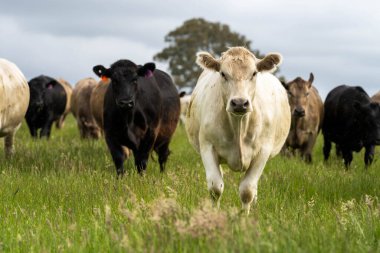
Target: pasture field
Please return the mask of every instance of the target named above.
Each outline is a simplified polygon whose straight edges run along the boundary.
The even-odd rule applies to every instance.
[[[53,129],[51,140],[32,141],[24,121],[15,139],[16,152],[12,160],[5,160],[2,146],[0,151],[0,252],[380,252],[380,148],[378,147],[374,163],[368,170],[364,169],[363,154],[355,154],[351,169],[347,171],[333,153],[329,162],[325,164],[322,158],[322,139],[320,135],[314,151],[314,164],[308,165],[296,158],[277,157],[269,161],[260,180],[258,202],[248,217],[240,213],[241,206],[238,191],[238,185],[241,174],[224,169],[225,190],[219,211],[212,207],[207,190],[204,170],[200,158],[189,144],[183,127],[179,126],[171,144],[172,151],[165,173],[160,174],[158,163],[151,159],[146,174],[142,177],[135,172],[132,159],[126,162],[127,173],[123,179],[117,180],[114,166],[104,141],[81,141],[73,117],[69,116],[62,130]]]

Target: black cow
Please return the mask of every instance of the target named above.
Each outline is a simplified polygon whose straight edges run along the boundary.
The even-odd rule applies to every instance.
[[[373,161],[375,146],[380,144],[380,105],[373,102],[365,91],[360,87],[354,87],[342,85],[331,90],[326,98],[324,105],[325,116],[322,130],[324,137],[324,145],[323,149],[325,161],[328,159],[331,148],[331,142],[335,143],[337,148],[337,152],[342,154],[346,168],[349,166],[353,158],[352,153],[354,151],[359,152],[364,146],[365,150],[364,162],[366,166],[370,165]]]
[[[131,149],[134,155],[135,165],[140,174],[145,171],[150,153],[153,149],[157,154],[161,172],[165,170],[165,164],[169,155],[169,144],[178,122],[180,110],[180,104],[176,88],[170,76],[164,72],[159,70],[155,70],[155,63],[148,63],[143,66],[139,66],[128,60],[119,60],[111,65],[107,70],[103,65],[94,66],[93,71],[100,77],[106,77],[111,80],[104,99],[104,129],[106,141],[114,162],[118,175],[124,175],[123,163],[125,159],[123,146]]]
[[[34,78],[29,81],[30,95],[30,99],[28,109],[25,118],[31,134],[33,138],[38,138],[38,130],[41,129],[39,136],[49,138],[53,122],[59,119],[64,112],[67,98],[65,90],[58,81],[48,76],[41,75]]]

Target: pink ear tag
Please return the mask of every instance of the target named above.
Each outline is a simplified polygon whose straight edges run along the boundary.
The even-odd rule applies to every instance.
[[[153,72],[151,70],[147,70],[145,74],[145,77],[148,78],[152,77],[153,76]]]

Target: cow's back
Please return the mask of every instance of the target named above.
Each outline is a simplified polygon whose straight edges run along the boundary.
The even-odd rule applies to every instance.
[[[63,86],[60,82],[57,81],[56,85],[49,89],[49,88],[45,90],[45,100],[46,108],[53,119],[53,121],[57,120],[64,114],[67,102],[67,95],[65,90]]]
[[[86,78],[79,81],[78,81],[73,90],[71,104],[71,110],[74,115],[76,118],[80,117],[84,117],[86,118],[91,116],[90,103],[91,94],[97,83],[93,78]]]
[[[72,92],[72,88],[70,84],[65,80],[61,78],[57,79],[57,80],[62,86],[66,94],[66,103],[64,113],[66,114],[70,112],[71,100]]]
[[[354,103],[357,102],[363,104],[369,103],[370,99],[366,92],[360,87],[354,87],[342,85],[335,88],[329,92],[326,98],[324,105],[324,119],[322,131],[325,136],[335,142],[340,142],[345,140],[349,141],[351,133],[355,131],[354,126],[357,120],[360,120],[354,108]]]
[[[380,104],[380,91],[378,92],[374,95],[371,97],[372,101],[376,102]]]
[[[178,123],[180,111],[180,102],[177,90],[171,78],[168,74],[164,72],[159,70],[155,70],[154,75],[160,91],[162,100],[162,109],[161,126],[160,135],[168,136],[167,135],[171,136],[175,129]]]
[[[4,59],[0,59],[0,128],[0,136],[4,136],[11,132],[20,125],[21,122],[24,117],[28,107],[30,97],[28,84],[24,76],[21,72],[16,65]]]

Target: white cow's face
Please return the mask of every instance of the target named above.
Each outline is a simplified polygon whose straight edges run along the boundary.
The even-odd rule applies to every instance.
[[[254,98],[256,87],[256,79],[257,73],[264,71],[272,71],[281,61],[281,55],[277,54],[269,54],[262,60],[257,59],[250,51],[242,47],[234,47],[223,53],[221,58],[217,60],[212,57],[209,53],[203,52],[197,54],[197,62],[201,67],[214,71],[219,72],[220,78],[218,83],[221,87],[223,95],[223,99],[225,103],[227,112],[235,116],[242,116],[252,111],[252,102]]]

